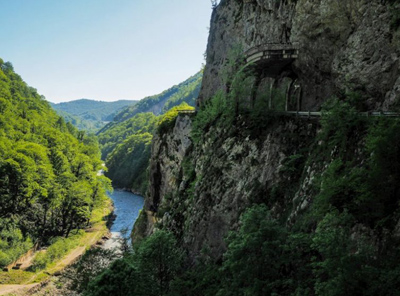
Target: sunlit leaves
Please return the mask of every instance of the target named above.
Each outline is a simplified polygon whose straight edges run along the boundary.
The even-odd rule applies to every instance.
[[[99,147],[95,138],[78,132],[74,127],[67,124],[53,111],[43,97],[39,96],[34,88],[28,87],[14,71],[11,64],[1,62],[0,77],[0,225],[13,225],[14,236],[7,236],[6,246],[4,242],[5,232],[0,233],[0,267],[25,251],[24,242],[30,238],[44,242],[52,236],[67,236],[72,229],[85,227],[89,220],[94,203],[104,197],[106,188],[111,188],[106,178],[96,175],[101,166]],[[10,254],[11,246],[18,243],[22,248],[15,248],[15,254]]]

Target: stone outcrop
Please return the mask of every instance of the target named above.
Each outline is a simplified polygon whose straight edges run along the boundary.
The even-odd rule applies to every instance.
[[[276,217],[288,225],[292,225],[299,213],[305,210],[312,201],[312,183],[316,175],[321,175],[327,165],[316,162],[304,163],[315,141],[319,126],[318,119],[282,117],[271,121],[271,124],[255,133],[244,125],[225,129],[220,126],[208,126],[200,144],[192,145],[190,135],[192,122],[190,115],[179,115],[173,130],[161,136],[156,136],[153,141],[150,174],[150,185],[145,208],[141,233],[146,236],[156,227],[162,227],[172,230],[194,259],[202,253],[218,260],[226,249],[224,238],[229,232],[238,228],[240,215],[250,204],[262,202],[267,204]],[[326,99],[335,95],[343,99],[348,91],[357,92],[363,100],[364,108],[371,110],[393,110],[399,95],[400,85],[399,66],[400,34],[391,27],[392,7],[383,0],[351,0],[347,1],[327,0],[222,0],[213,13],[207,52],[207,61],[198,105],[203,104],[220,89],[227,89],[227,77],[231,74],[235,60],[245,51],[259,45],[269,43],[290,43],[295,45],[299,52],[299,57],[276,78],[263,78],[260,88],[276,80],[279,84],[292,85],[288,80],[296,81],[302,92],[301,110],[317,110]]]
[[[394,9],[387,1],[377,0],[350,0],[346,1],[328,0],[280,0],[256,0],[252,1],[230,0],[222,0],[218,7],[214,10],[211,21],[211,27],[207,50],[207,60],[199,104],[207,100],[219,89],[225,87],[224,74],[228,60],[238,52],[242,52],[259,45],[271,43],[291,43],[299,49],[299,58],[282,75],[297,78],[302,90],[301,111],[318,110],[325,100],[333,96],[342,97],[348,91],[356,91],[361,95],[368,110],[390,110],[399,96],[400,82],[399,62],[400,48],[400,34],[390,27]]]
[[[282,167],[288,156],[295,154],[304,147],[308,147],[314,139],[319,122],[313,119],[282,118],[257,137],[247,133],[229,134],[223,128],[212,128],[205,136],[206,140],[201,147],[192,145],[189,136],[191,126],[190,116],[179,116],[172,132],[154,139],[150,173],[151,183],[145,207],[157,218],[156,227],[164,227],[173,231],[189,251],[193,258],[199,256],[204,250],[208,250],[210,256],[214,258],[221,256],[225,249],[224,239],[228,232],[237,228],[240,215],[247,206],[254,202],[263,201],[268,203],[277,216],[292,209],[292,200],[283,192],[274,197],[274,188],[284,185],[285,176]],[[155,226],[148,224],[144,232],[148,233]],[[289,186],[297,184],[298,179],[292,179]]]

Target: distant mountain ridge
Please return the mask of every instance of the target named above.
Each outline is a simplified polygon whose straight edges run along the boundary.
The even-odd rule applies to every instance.
[[[159,94],[142,99],[137,104],[125,107],[122,111],[115,115],[114,120],[102,128],[97,134],[99,135],[108,131],[116,126],[140,113],[152,112],[155,115],[163,114],[172,108],[181,104],[184,102],[191,106],[195,106],[195,102],[199,94],[202,82],[203,71],[200,71],[183,82],[168,89]]]
[[[139,113],[146,112],[151,112],[156,115],[164,113],[173,107],[179,105],[183,102],[185,102],[192,106],[194,106],[200,90],[202,80],[203,72],[200,71],[183,82],[168,89],[159,94],[147,97],[139,101],[136,105],[127,107],[115,116],[114,120],[120,122],[124,121]]]
[[[50,103],[52,107],[56,110],[58,114],[64,117],[66,121],[70,122],[80,129],[91,131],[96,131],[104,126],[108,122],[113,120],[115,115],[125,107],[133,105],[139,101],[132,100],[120,100],[112,102],[99,101],[87,99],[81,99],[73,101],[60,103]]]

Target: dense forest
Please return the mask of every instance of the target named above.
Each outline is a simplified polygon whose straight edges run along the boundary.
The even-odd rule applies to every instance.
[[[128,100],[121,100],[113,102],[107,102],[84,99],[83,99],[62,103],[50,103],[60,116],[63,116],[66,122],[70,122],[76,127],[81,130],[85,130],[91,132],[96,132],[103,127],[109,122],[113,121],[115,115],[121,111],[125,107],[135,104],[138,101]]]
[[[96,175],[101,168],[100,151],[96,138],[76,129],[71,123],[66,123],[50,106],[44,97],[40,96],[34,88],[28,86],[14,70],[12,64],[0,59],[0,220],[0,267],[7,265],[16,259],[35,244],[46,245],[57,237],[68,237],[73,230],[84,228],[88,225],[93,209],[102,205],[102,201],[106,198],[105,191],[110,188],[110,182],[106,177]]]

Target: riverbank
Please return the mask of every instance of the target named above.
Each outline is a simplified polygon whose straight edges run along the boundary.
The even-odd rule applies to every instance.
[[[88,282],[110,265],[113,261],[121,256],[123,252],[130,242],[129,235],[134,223],[137,218],[139,211],[143,208],[144,198],[126,191],[116,189],[108,195],[113,202],[114,206],[114,213],[110,216],[116,218],[109,224],[111,237],[105,240],[97,241],[96,245],[99,247],[88,252],[75,263],[65,269],[63,273],[58,277],[54,277],[43,287],[34,288],[29,295],[34,296],[65,295],[75,295],[83,290]]]
[[[33,272],[20,270],[11,270],[7,272],[3,271],[0,272],[0,295],[30,295],[30,293],[43,287],[48,283],[51,282],[51,278],[60,274],[65,268],[78,260],[85,252],[88,249],[95,245],[101,238],[109,233],[109,230],[107,226],[107,218],[112,212],[112,203],[110,199],[104,199],[103,205],[93,210],[90,228],[85,230],[85,233],[80,237],[77,246],[60,259],[52,263],[44,269],[37,272]]]

